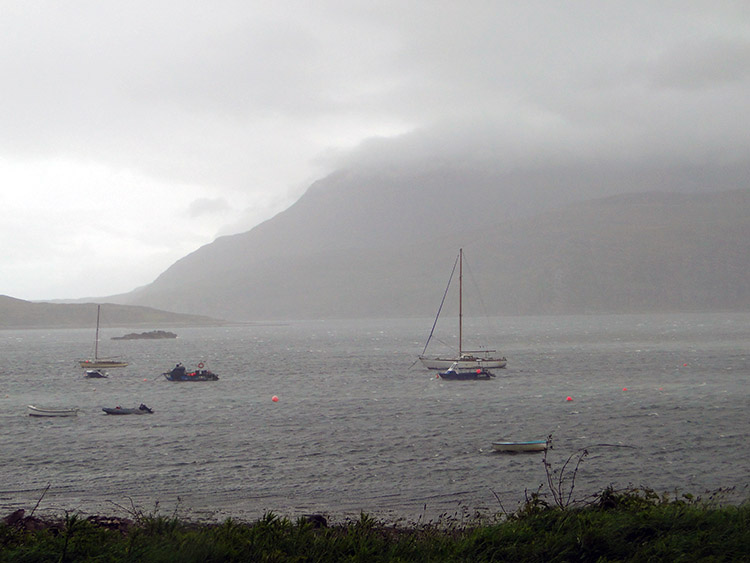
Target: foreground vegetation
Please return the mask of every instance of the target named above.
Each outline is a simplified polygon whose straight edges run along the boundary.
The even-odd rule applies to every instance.
[[[194,524],[177,518],[135,513],[128,519],[93,517],[86,519],[74,514],[56,522],[46,522],[18,513],[5,518],[0,527],[0,562],[56,561],[150,561],[154,562],[273,561],[317,562],[334,561],[540,561],[747,561],[750,553],[750,504],[717,507],[688,497],[668,498],[647,490],[614,491],[610,487],[582,505],[555,501],[551,505],[534,493],[517,512],[503,515],[497,522],[470,525],[432,524],[401,527],[385,525],[364,514],[357,520],[344,524],[328,526],[322,517],[291,520],[269,513],[255,523],[244,523],[229,519],[220,524]]]

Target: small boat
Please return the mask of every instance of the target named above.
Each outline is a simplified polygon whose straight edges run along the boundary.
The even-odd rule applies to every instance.
[[[534,452],[545,451],[550,445],[549,440],[534,440],[532,441],[496,441],[492,443],[494,450],[502,452]]]
[[[140,404],[139,408],[124,408],[119,406],[112,408],[101,408],[105,413],[109,415],[128,415],[133,414],[138,415],[145,414],[149,414],[153,413],[153,410],[144,404]]]
[[[94,358],[79,361],[80,368],[91,369],[96,369],[103,368],[107,369],[112,368],[126,367],[129,363],[117,359],[109,358],[100,358],[98,355],[99,331],[100,319],[100,311],[101,305],[97,305],[97,316],[95,342],[95,351]]]
[[[438,376],[442,379],[451,380],[488,380],[496,376],[484,368],[478,368],[471,370],[459,369],[459,365],[458,362],[454,362],[445,372],[439,372]]]
[[[456,363],[458,371],[467,373],[471,370],[479,369],[483,370],[492,369],[501,369],[506,367],[507,361],[505,357],[494,356],[495,350],[463,350],[463,250],[460,249],[452,270],[451,275],[430,334],[424,347],[423,353],[418,358],[427,369],[436,370],[452,369],[452,364]],[[432,337],[455,272],[457,264],[459,268],[459,289],[458,346],[457,355],[430,357],[425,355]]]
[[[77,408],[60,408],[40,407],[32,405],[27,405],[28,412],[29,416],[40,417],[70,417],[78,415],[79,409]]]
[[[87,369],[85,377],[90,378],[107,378],[108,374],[100,369]]]
[[[219,379],[218,375],[207,369],[203,369],[205,364],[199,363],[196,370],[189,372],[186,369],[180,362],[173,369],[162,374],[167,380],[176,382],[189,381],[216,381]]]

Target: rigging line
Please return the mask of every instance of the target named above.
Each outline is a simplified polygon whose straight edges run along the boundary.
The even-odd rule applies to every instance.
[[[434,333],[435,328],[442,309],[456,269],[459,259],[459,255],[457,255],[450,277],[435,319],[429,336],[423,350],[422,355],[424,355],[431,339]]]

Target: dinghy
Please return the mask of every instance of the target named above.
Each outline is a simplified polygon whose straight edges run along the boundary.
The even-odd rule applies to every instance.
[[[68,417],[77,416],[79,409],[77,408],[62,408],[40,407],[32,405],[27,405],[28,412],[29,416],[40,417]]]
[[[534,440],[532,441],[496,441],[492,443],[494,450],[502,452],[534,452],[545,451],[549,445],[549,440]]]
[[[124,408],[119,406],[112,408],[101,408],[105,413],[109,415],[126,415],[135,414],[133,415],[149,414],[153,413],[153,410],[145,405],[146,404],[142,404],[137,408]]]

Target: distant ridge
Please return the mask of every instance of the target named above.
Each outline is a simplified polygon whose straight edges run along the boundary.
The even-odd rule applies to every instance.
[[[248,232],[221,238],[180,259],[151,284],[109,300],[242,321],[372,317],[432,316],[446,281],[444,272],[462,246],[485,301],[487,314],[538,314],[616,312],[750,310],[750,252],[750,190],[697,189],[692,178],[689,192],[666,191],[666,187],[687,179],[666,168],[616,176],[601,168],[551,170],[547,176],[443,164],[419,169],[344,170],[315,183],[295,205]]]
[[[39,328],[83,328],[95,326],[97,307],[96,303],[74,304],[40,303],[27,301],[0,294],[0,329]],[[201,326],[226,324],[226,322],[204,316],[179,314],[159,310],[147,307],[106,304],[102,308],[108,326]]]

